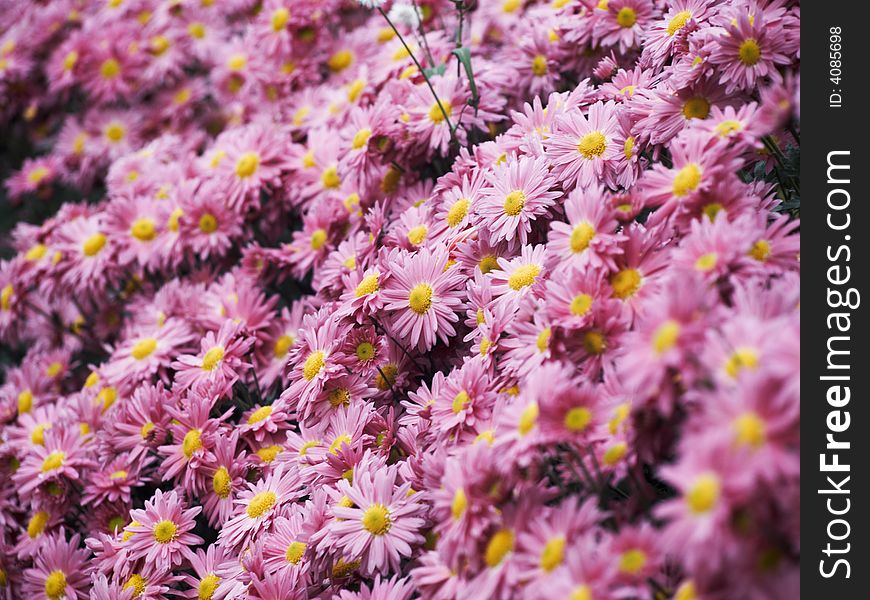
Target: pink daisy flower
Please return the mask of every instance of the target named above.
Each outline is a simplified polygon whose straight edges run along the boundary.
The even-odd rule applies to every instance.
[[[193,387],[206,386],[210,389],[225,391],[229,389],[251,365],[243,358],[253,344],[253,340],[243,335],[239,326],[230,320],[225,320],[218,332],[208,331],[203,338],[199,355],[181,355],[171,366],[176,369],[175,383],[181,390]]]
[[[447,268],[448,254],[443,250],[432,251],[422,249],[412,255],[397,256],[397,263],[392,269],[390,280],[382,292],[385,309],[393,312],[391,319],[391,328],[399,338],[407,340],[411,346],[423,351],[431,349],[439,338],[446,343],[456,332],[452,324],[459,320],[456,312],[461,309],[462,299],[463,276],[456,268]]]
[[[615,159],[622,153],[623,149],[617,142],[619,130],[615,104],[611,102],[603,103],[599,102],[589,107],[585,116],[578,110],[567,112],[556,121],[554,133],[544,143],[547,152],[546,156],[552,165],[552,174],[567,189],[579,186],[584,188],[601,181],[613,188]]]
[[[487,173],[486,178],[489,185],[480,189],[480,200],[475,207],[473,220],[479,231],[488,237],[493,244],[506,239],[511,247],[518,244],[525,245],[528,241],[528,235],[532,229],[531,223],[540,217],[548,216],[551,208],[560,195],[558,191],[549,191],[555,184],[555,180],[547,175],[547,161],[543,158],[521,157],[515,160],[510,159],[503,165],[496,166],[492,173]]]
[[[771,78],[775,84],[782,78],[776,66],[789,64],[794,58],[787,53],[788,46],[785,34],[780,28],[768,26],[761,11],[753,15],[740,11],[735,20],[725,26],[725,33],[716,39],[716,48],[709,57],[709,62],[719,67],[720,83],[725,84],[727,93],[731,94],[735,91],[752,89],[759,78]]]
[[[22,592],[33,598],[44,598],[48,600],[64,600],[72,598],[84,600],[88,597],[87,590],[88,583],[87,568],[88,551],[80,546],[81,536],[76,534],[66,541],[65,533],[62,528],[57,536],[48,536],[34,560],[33,567],[24,571],[24,582]]]
[[[144,558],[147,563],[154,564],[160,569],[170,569],[195,556],[189,547],[201,544],[204,540],[190,532],[196,525],[194,518],[203,509],[199,505],[189,509],[175,491],[165,493],[158,489],[150,500],[145,501],[144,509],[134,509],[129,513],[135,524],[126,526],[125,530],[134,534],[128,547],[130,561]]]
[[[388,467],[375,472],[356,470],[353,485],[342,479],[337,482],[338,490],[353,502],[354,507],[334,506],[331,511],[336,518],[329,526],[328,543],[340,551],[346,560],[361,560],[363,571],[367,573],[385,572],[392,569],[398,569],[402,557],[412,556],[412,546],[424,542],[420,530],[425,523],[423,505],[416,501],[413,493],[409,495],[410,483],[398,483],[396,469]]]

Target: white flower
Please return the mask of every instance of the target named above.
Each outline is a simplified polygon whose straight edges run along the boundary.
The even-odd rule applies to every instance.
[[[358,3],[362,6],[366,8],[378,8],[382,6],[387,0],[358,0]]]
[[[399,23],[414,29],[418,27],[422,19],[420,11],[414,6],[410,4],[397,3],[393,5],[388,14],[388,18],[395,23]]]

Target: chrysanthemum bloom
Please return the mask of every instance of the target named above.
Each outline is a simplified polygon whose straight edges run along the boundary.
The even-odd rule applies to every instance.
[[[597,7],[594,11],[604,11],[605,14],[596,19],[592,38],[598,43],[606,47],[618,45],[622,53],[638,45],[646,27],[655,15],[653,3],[649,0],[615,0],[611,3]]]
[[[290,360],[293,367],[290,378],[293,383],[282,393],[281,398],[288,401],[304,420],[311,409],[311,404],[322,391],[325,383],[328,379],[342,372],[340,347],[345,328],[330,314],[324,310],[304,318],[302,327],[299,331],[299,338]]]
[[[709,15],[710,3],[705,0],[674,0],[669,5],[661,20],[654,24],[647,33],[643,51],[642,64],[658,68],[684,44],[687,33],[696,30],[699,23],[703,23]]]
[[[185,575],[183,581],[191,588],[183,593],[183,597],[194,599],[223,600],[225,598],[234,598],[244,593],[244,584],[241,580],[242,566],[234,558],[221,547],[211,544],[205,552],[201,549],[197,550],[195,555],[189,560],[195,575]]]
[[[49,190],[50,186],[58,177],[60,170],[60,165],[54,157],[50,156],[34,160],[28,158],[24,163],[19,172],[7,179],[5,185],[9,193],[10,198],[16,199],[25,194],[34,194]]]
[[[508,260],[504,258],[498,258],[497,263],[500,269],[493,271],[489,274],[492,284],[493,295],[502,303],[513,305],[528,294],[536,294],[543,290],[548,264],[547,248],[543,245],[533,246],[523,246],[521,250],[521,256]]]
[[[217,439],[213,451],[215,459],[208,469],[209,474],[204,498],[200,496],[203,501],[204,514],[208,517],[209,523],[212,527],[216,527],[224,523],[233,514],[235,496],[237,492],[243,489],[245,484],[244,477],[247,472],[246,455],[245,450],[239,450],[239,433],[237,430],[228,435]]]
[[[239,548],[260,540],[262,534],[271,531],[274,521],[286,513],[288,504],[297,500],[302,494],[298,472],[292,465],[280,464],[266,477],[256,483],[248,484],[248,489],[239,493],[235,501],[237,508],[237,514],[225,523],[219,534],[219,542],[227,548]]]
[[[204,469],[213,463],[215,458],[212,450],[216,442],[221,419],[227,418],[230,413],[225,414],[219,419],[210,419],[209,414],[215,403],[215,398],[200,395],[192,390],[180,409],[173,407],[167,407],[167,412],[175,420],[171,427],[172,443],[158,447],[158,452],[167,458],[160,464],[164,482],[171,479],[181,480],[186,490],[200,490],[204,484]]]
[[[263,546],[264,564],[269,571],[289,570],[302,577],[312,568],[313,551],[309,548],[309,537],[311,532],[307,529],[304,521],[305,515],[302,510],[294,510],[287,518],[281,517],[276,520],[272,531],[265,539]]]
[[[77,427],[63,426],[57,425],[44,432],[44,445],[32,447],[13,476],[20,494],[28,495],[37,490],[41,493],[51,493],[52,489],[64,489],[80,481],[82,473],[80,471],[92,465],[92,460],[88,457],[85,446],[86,442]]]
[[[72,598],[84,600],[88,597],[87,590],[88,583],[87,568],[88,551],[80,546],[81,536],[76,534],[66,541],[65,531],[61,529],[58,535],[48,537],[42,545],[40,550],[34,559],[33,567],[24,571],[24,583],[21,590],[32,597],[50,600],[64,600]]]
[[[402,339],[407,340],[411,346],[423,351],[431,349],[439,338],[446,343],[456,332],[452,324],[459,320],[456,312],[461,305],[463,277],[457,269],[448,267],[448,254],[445,250],[431,251],[423,249],[412,255],[397,256],[397,264],[392,265],[390,281],[382,292],[385,310],[392,311],[390,328]]]
[[[338,491],[350,499],[354,507],[334,506],[332,511],[336,519],[329,526],[328,543],[340,551],[346,560],[361,560],[363,572],[372,573],[398,569],[401,558],[412,556],[412,546],[424,542],[420,531],[424,525],[424,506],[416,501],[409,482],[397,483],[397,470],[392,466],[373,472],[359,469],[355,471],[352,485],[343,479],[337,481]]]
[[[434,398],[434,404],[431,408],[432,431],[441,439],[460,439],[463,433],[479,433],[480,424],[488,418],[496,401],[495,394],[483,360],[478,356],[464,362],[461,369],[453,371],[446,379],[439,395]]]
[[[170,392],[161,384],[154,386],[139,385],[131,396],[125,400],[113,414],[112,422],[107,426],[107,439],[115,451],[130,452],[131,458],[136,458],[159,445],[164,441],[171,416],[163,408],[170,403]]]
[[[244,127],[233,129],[223,134],[216,140],[215,145],[224,155],[214,172],[216,177],[223,183],[221,187],[228,198],[232,207],[259,202],[259,191],[269,186],[278,186],[282,172],[288,165],[284,162],[282,151],[287,143],[277,130],[261,124],[252,124]]]
[[[146,458],[141,465],[132,459],[130,455],[120,455],[100,469],[92,473],[90,482],[85,486],[82,502],[86,504],[92,504],[96,506],[105,502],[112,503],[120,501],[130,504],[132,487],[140,485],[147,482],[147,477],[142,477],[140,472],[141,467],[146,466],[150,460]]]
[[[475,208],[473,219],[480,233],[489,237],[491,242],[508,241],[511,245],[526,244],[532,228],[531,222],[538,218],[547,216],[556,199],[561,195],[558,191],[549,191],[555,184],[555,180],[547,175],[547,161],[543,158],[535,159],[524,157],[513,160],[509,159],[504,165],[497,166],[493,172],[486,175],[488,185],[481,188],[480,193],[481,197]]]
[[[111,356],[105,371],[106,378],[115,386],[124,387],[137,384],[158,373],[164,378],[171,361],[176,355],[179,349],[187,345],[191,338],[189,327],[182,319],[170,318],[159,327],[140,331],[118,344]]]
[[[194,558],[194,554],[190,547],[201,544],[203,539],[189,532],[196,526],[194,518],[202,509],[200,505],[186,510],[185,504],[175,491],[164,493],[158,488],[151,500],[146,501],[143,509],[131,510],[130,515],[135,524],[126,526],[125,530],[134,534],[128,546],[130,560],[142,558],[162,569],[170,569],[188,559]]]
[[[191,249],[196,255],[206,258],[225,254],[234,239],[241,235],[242,223],[241,215],[227,206],[222,191],[213,180],[207,180],[195,190],[189,188],[179,199],[179,211],[174,220],[170,219],[170,229],[177,223],[176,228],[180,230],[184,246]]]
[[[201,349],[198,355],[181,355],[171,366],[176,369],[175,382],[181,389],[202,386],[217,386],[213,388],[222,392],[229,389],[251,366],[244,358],[254,341],[242,333],[240,327],[228,319],[223,324],[218,332],[208,331],[201,341]]]
[[[556,122],[552,136],[545,140],[546,156],[552,167],[552,174],[567,190],[576,186],[585,188],[597,182],[603,182],[611,186],[615,174],[613,170],[615,160],[624,149],[615,141],[620,129],[616,116],[617,106],[611,102],[603,103],[599,102],[590,106],[585,116],[577,109],[564,114]]]
[[[58,249],[61,253],[61,260],[58,267],[64,271],[63,281],[69,288],[84,291],[99,289],[108,281],[112,279],[117,271],[117,267],[113,260],[115,247],[111,239],[105,234],[104,217],[100,215],[86,217],[81,217],[63,225],[58,232],[59,241]]]
[[[728,23],[722,35],[716,39],[717,46],[709,58],[710,63],[720,67],[720,83],[726,84],[726,93],[753,88],[759,78],[769,77],[775,82],[780,81],[780,74],[776,66],[789,64],[793,57],[789,56],[787,39],[783,31],[778,28],[769,26],[765,21],[763,11],[758,11],[753,15],[743,11],[738,14],[735,22]]]

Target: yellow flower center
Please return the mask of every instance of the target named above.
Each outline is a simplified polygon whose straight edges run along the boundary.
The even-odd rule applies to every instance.
[[[31,262],[40,260],[44,257],[47,252],[47,246],[41,243],[37,243],[29,249],[25,255],[26,259]],[[11,286],[6,286],[9,287],[11,291]]]
[[[564,425],[569,431],[578,432],[585,430],[591,421],[592,417],[591,411],[585,407],[575,407],[566,412],[564,419]]]
[[[491,255],[486,255],[479,261],[478,265],[482,273],[486,274],[494,270],[499,269],[499,267],[496,256]]]
[[[131,236],[141,241],[150,241],[154,239],[156,235],[156,230],[155,223],[152,219],[145,217],[134,220],[131,226],[130,232]]]
[[[35,445],[44,446],[44,434],[45,430],[50,429],[52,425],[49,423],[42,423],[36,425],[33,429],[30,436],[31,442]]]
[[[277,497],[275,493],[271,491],[267,491],[263,492],[260,492],[251,499],[246,510],[247,515],[251,518],[258,518],[271,509],[277,501]]]
[[[303,375],[306,380],[310,381],[318,374],[325,364],[325,352],[318,350],[317,351],[311,352],[306,359],[303,365]]]
[[[177,232],[179,229],[179,219],[184,215],[182,208],[176,208],[170,215],[167,221],[167,226],[170,231]],[[216,220],[215,222],[215,228],[216,226]]]
[[[143,360],[152,354],[157,349],[157,340],[154,338],[148,337],[150,338],[144,338],[138,341],[131,349],[131,356],[137,360]]]
[[[124,139],[126,132],[125,128],[121,124],[113,123],[108,126],[105,130],[105,137],[111,142],[115,143],[119,142]]]
[[[211,600],[220,584],[221,578],[213,574],[209,574],[201,580],[198,589],[198,594],[197,596],[198,600]]]
[[[41,471],[44,473],[61,468],[65,458],[65,453],[61,451],[53,451],[45,458],[42,464]]]
[[[50,515],[45,511],[38,511],[30,519],[27,526],[27,534],[30,539],[35,539],[43,533],[47,525]]]
[[[0,292],[0,307],[3,310],[9,310],[11,305],[11,300],[14,293],[14,287],[10,284],[5,285]]]
[[[28,181],[34,185],[38,185],[49,173],[48,168],[41,166],[33,169],[28,175]]]
[[[110,58],[101,63],[100,72],[101,76],[106,79],[113,79],[120,74],[120,64],[115,58]]]
[[[232,486],[230,474],[226,467],[220,466],[215,472],[212,478],[212,488],[216,495],[221,498],[226,498],[230,495]]]
[[[133,588],[134,592],[133,597],[138,597],[145,593],[147,582],[140,574],[132,574],[127,580],[121,588],[125,590]]]
[[[635,140],[634,136],[630,136],[625,139],[624,145],[624,155],[627,160],[630,160],[634,154],[634,150]]]
[[[372,504],[363,514],[361,521],[364,529],[373,535],[381,536],[388,532],[391,526],[391,522],[388,509],[382,504]]]
[[[459,520],[468,508],[468,501],[467,496],[463,488],[458,488],[455,493],[451,505],[451,514],[454,520]]]
[[[172,520],[162,520],[153,528],[153,534],[156,541],[161,544],[165,544],[168,543],[174,539],[177,531],[177,526]]]
[[[454,398],[452,404],[452,410],[454,414],[458,414],[469,404],[470,400],[468,393],[464,390],[461,390]]]
[[[626,268],[616,273],[610,278],[610,282],[613,289],[613,296],[624,300],[634,295],[640,289],[642,282],[641,274],[636,269]]]
[[[201,232],[206,234],[210,234],[215,232],[218,228],[218,223],[217,219],[213,214],[209,213],[205,213],[200,217],[198,225]]]
[[[538,54],[533,58],[531,67],[532,71],[535,76],[541,76],[545,75],[548,71],[548,67],[546,55]]]
[[[539,352],[543,353],[549,348],[549,344],[552,334],[552,330],[550,327],[546,327],[539,333],[536,339],[536,346]]]
[[[198,429],[191,429],[184,436],[182,444],[182,450],[184,455],[187,459],[191,459],[196,451],[202,449],[201,431]]]
[[[433,291],[431,286],[426,283],[420,283],[410,290],[408,304],[412,311],[419,315],[426,314],[431,307]]]
[[[446,218],[447,222],[450,227],[455,227],[462,222],[462,220],[466,217],[470,204],[469,200],[465,198],[461,198],[455,202],[448,211]]]
[[[441,100],[440,104],[436,101],[431,107],[428,115],[431,122],[439,124],[445,121],[445,114],[448,119],[452,114],[452,106],[450,102],[445,100]]]
[[[721,493],[721,485],[719,479],[715,474],[707,473],[699,476],[686,494],[685,499],[691,511],[696,514],[702,514],[710,511],[717,503]]]
[[[110,479],[115,480],[124,479],[128,476],[128,472],[125,470],[117,470],[119,471],[115,471],[110,475]]]
[[[348,389],[344,388],[336,388],[329,393],[328,400],[331,406],[335,408],[348,405],[350,402],[350,393]]]
[[[372,274],[363,278],[355,290],[355,296],[360,297],[371,294],[379,290],[379,274]]]
[[[566,538],[563,536],[557,536],[547,541],[540,556],[540,566],[546,572],[550,572],[563,563],[564,556],[564,552],[566,544]]]
[[[518,291],[525,287],[532,285],[542,269],[538,264],[528,264],[519,266],[508,279],[508,284],[511,289]]]
[[[642,570],[646,564],[648,559],[647,554],[642,550],[635,548],[622,553],[619,564],[619,570],[624,573],[631,574],[636,574]]]
[[[158,56],[162,55],[168,50],[171,45],[169,39],[161,35],[157,35],[151,39],[151,46],[150,50],[153,55]]]
[[[59,570],[55,570],[48,575],[45,581],[44,588],[45,594],[49,600],[60,600],[65,598],[65,590],[67,585],[67,581],[64,572]]]
[[[761,51],[760,47],[755,39],[749,38],[741,43],[738,50],[739,59],[742,64],[749,67],[753,66],[759,62],[761,57]]]
[[[523,436],[527,435],[536,425],[539,414],[539,408],[537,403],[530,403],[523,411],[520,415],[518,423],[518,432]]]
[[[520,8],[522,4],[522,0],[505,0],[502,4],[502,10],[506,13],[512,13],[516,11]]]
[[[593,303],[593,298],[588,294],[583,293],[574,297],[570,304],[570,312],[576,316],[583,316],[589,311]]]
[[[703,272],[707,272],[715,268],[718,261],[718,254],[715,252],[711,252],[702,255],[696,260],[694,266],[696,270]]]
[[[17,398],[18,412],[19,414],[23,414],[27,413],[31,410],[33,402],[33,395],[31,389],[25,389],[19,393]]]
[[[412,228],[408,231],[407,238],[411,244],[417,246],[421,244],[425,239],[428,233],[428,228],[422,224]]]
[[[286,356],[290,348],[294,343],[295,341],[293,337],[285,334],[279,337],[274,344],[274,356],[277,358],[282,358]]]
[[[338,188],[341,184],[341,180],[338,174],[337,168],[334,166],[328,166],[322,173],[321,178],[321,182],[324,188],[329,189],[333,189]]]
[[[736,349],[734,353],[729,357],[725,364],[725,370],[727,374],[733,378],[736,378],[741,370],[745,368],[752,369],[758,368],[759,358],[757,353],[753,348],[741,347]]]
[[[675,176],[673,182],[673,194],[678,197],[684,196],[695,190],[701,182],[702,173],[698,165],[694,163],[689,163],[680,169]]]
[[[277,9],[272,13],[271,24],[273,31],[278,32],[285,28],[290,16],[290,12],[285,6]]]
[[[353,53],[350,50],[344,49],[336,52],[328,59],[327,64],[330,70],[334,72],[338,72],[342,71],[351,65],[354,59]]]
[[[730,134],[734,132],[740,131],[742,129],[742,125],[739,121],[735,120],[726,120],[719,123],[716,127],[716,132],[722,137],[726,137]]]
[[[514,533],[508,529],[501,529],[494,534],[490,539],[485,550],[484,557],[485,563],[492,568],[497,567],[513,549],[514,545]]]
[[[704,97],[693,97],[685,102],[682,110],[683,114],[686,119],[705,119],[708,117],[710,110],[710,104]]]
[[[224,357],[225,350],[223,346],[215,346],[208,350],[203,357],[201,365],[202,370],[207,371],[213,371],[221,362]]]
[[[698,600],[696,586],[692,580],[688,580],[680,585],[676,591],[674,596],[674,600]]]
[[[577,148],[579,153],[586,159],[593,159],[602,155],[606,149],[607,139],[600,131],[595,131],[585,134],[579,142]]]
[[[243,54],[235,54],[228,59],[227,64],[227,68],[232,71],[241,71],[246,67],[247,63],[247,57]]]
[[[256,451],[257,456],[261,458],[265,463],[271,463],[283,449],[280,445],[272,445],[260,449]]]
[[[667,32],[669,36],[673,36],[676,32],[680,30],[692,16],[691,11],[680,11],[671,19],[667,27]]]
[[[637,16],[636,11],[629,7],[622,7],[617,14],[616,19],[617,23],[623,28],[630,28],[634,26],[637,20]]]
[[[769,257],[771,253],[771,245],[767,240],[761,239],[756,241],[749,253],[755,260],[762,262],[766,261]]]
[[[735,435],[735,441],[740,446],[747,446],[756,449],[762,446],[766,440],[766,426],[764,421],[754,412],[746,412],[736,418],[733,424],[733,428]]]
[[[249,177],[256,173],[260,163],[260,156],[255,152],[248,152],[241,155],[238,160],[236,165],[235,172],[239,178],[244,179]]]
[[[140,432],[140,436],[144,439],[148,438],[155,427],[155,423],[148,421],[141,427]]]
[[[524,206],[525,200],[525,194],[519,190],[514,190],[508,194],[505,198],[503,206],[505,214],[509,216],[516,216],[520,214]]]
[[[288,546],[285,555],[287,562],[294,564],[298,564],[302,558],[307,548],[307,544],[297,541],[293,541]]]
[[[250,415],[247,421],[248,424],[255,424],[260,422],[264,420],[269,417],[272,413],[273,409],[271,405],[267,405],[260,408]]]
[[[585,221],[575,226],[570,237],[570,247],[573,253],[580,253],[587,249],[589,244],[594,237],[596,232],[593,226],[589,223]]]
[[[353,150],[358,150],[366,146],[371,135],[372,131],[368,128],[363,128],[356,133],[353,138],[351,146]]]
[[[674,347],[678,340],[681,329],[680,325],[677,321],[670,319],[661,324],[655,331],[652,337],[652,344],[655,351],[660,356]]]
[[[318,251],[326,244],[328,237],[327,233],[323,228],[318,228],[312,232],[310,241],[310,245],[313,250]]]
[[[617,442],[604,451],[604,456],[601,457],[606,466],[611,467],[620,461],[628,452],[628,445],[624,442]]]
[[[356,354],[357,358],[361,361],[366,361],[370,360],[374,357],[375,351],[374,346],[369,342],[361,342],[356,349]]]
[[[95,233],[84,241],[82,248],[84,255],[88,257],[92,257],[99,253],[105,245],[107,241],[106,236],[101,233]]]
[[[593,597],[591,589],[587,584],[581,584],[572,591],[569,600],[593,600]]]

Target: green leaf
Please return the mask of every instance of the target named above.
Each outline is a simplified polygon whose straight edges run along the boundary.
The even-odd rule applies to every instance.
[[[465,46],[454,49],[452,52],[457,58],[463,66],[469,81],[470,88],[472,96],[471,101],[471,105],[476,107],[479,102],[479,95],[474,76],[471,62],[470,49]]]

